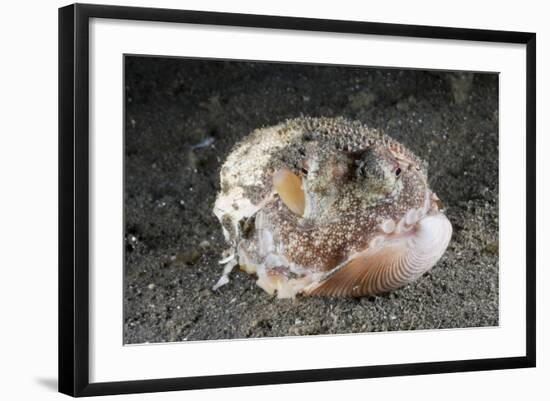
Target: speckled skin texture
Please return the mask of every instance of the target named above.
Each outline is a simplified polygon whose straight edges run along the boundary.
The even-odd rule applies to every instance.
[[[466,74],[468,79],[457,80],[444,73],[383,69],[237,63],[167,59],[134,58],[126,61],[125,218],[124,343],[133,343],[368,332],[376,331],[498,326],[498,76],[494,74]],[[218,220],[212,213],[217,192],[221,190],[219,176],[221,165],[236,143],[258,127],[268,127],[301,115],[334,117],[341,116],[381,130],[427,161],[429,168],[429,185],[443,201],[454,231],[450,246],[435,267],[412,284],[388,294],[359,298],[301,298],[280,300],[269,296],[244,272],[233,272],[230,283],[215,292],[210,289],[220,276],[219,258],[226,245]],[[210,146],[191,148],[209,138],[215,138]]]
[[[357,254],[369,250],[373,241],[391,237],[393,246],[400,242],[400,249],[404,249],[405,236],[415,235],[414,223],[410,220],[407,233],[403,223],[398,230],[392,229],[381,230],[380,225],[386,222],[386,227],[396,227],[408,214],[415,224],[420,218],[412,218],[423,208],[422,217],[428,210],[432,194],[427,184],[426,164],[401,144],[387,136],[358,122],[340,118],[313,118],[308,117],[288,120],[275,126],[256,130],[237,144],[221,168],[221,190],[213,210],[228,233],[227,239],[241,268],[258,276],[258,284],[269,293],[277,291],[279,297],[293,296],[297,293],[308,294],[301,289],[317,287],[333,269],[340,268]],[[297,180],[293,191],[305,193],[306,207],[293,212],[279,195],[273,185],[273,177],[281,170],[287,171]],[[340,291],[342,296],[357,296],[386,292],[396,288],[378,280],[380,285],[363,285],[347,279],[348,287]],[[402,253],[388,252],[385,263],[389,268]],[[414,267],[423,273],[433,264],[417,263]],[[367,262],[353,268],[372,269]],[[399,286],[410,282],[403,275]],[[403,263],[396,271],[406,272]],[[441,214],[435,206],[431,214]],[[435,248],[434,253],[440,254],[444,249]],[[419,274],[410,274],[411,280],[417,278]],[[256,206],[243,212],[249,204]],[[414,250],[403,250],[407,255]],[[228,263],[236,264],[232,258]],[[440,243],[434,241],[434,248]],[[375,293],[373,287],[380,287]]]

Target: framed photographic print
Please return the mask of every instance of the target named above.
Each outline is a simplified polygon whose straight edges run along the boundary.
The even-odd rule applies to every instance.
[[[59,390],[65,394],[83,396],[530,367],[535,366],[535,33],[526,33],[272,16],[77,4],[59,9]]]

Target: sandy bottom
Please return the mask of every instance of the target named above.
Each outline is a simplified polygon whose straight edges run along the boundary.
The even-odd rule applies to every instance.
[[[131,57],[126,59],[125,214],[125,243],[124,342],[129,343],[204,340],[274,336],[304,335],[490,326],[498,325],[498,76],[494,74],[461,74],[358,68],[302,66]],[[444,202],[454,233],[447,252],[435,267],[416,282],[391,294],[355,299],[303,298],[281,300],[271,297],[256,286],[254,278],[243,272],[233,273],[229,284],[216,291],[211,289],[220,276],[221,268],[217,262],[226,244],[212,208],[219,185],[219,169],[234,143],[257,127],[272,125],[300,115],[319,116],[344,116],[381,129],[406,145],[428,162],[430,186]]]

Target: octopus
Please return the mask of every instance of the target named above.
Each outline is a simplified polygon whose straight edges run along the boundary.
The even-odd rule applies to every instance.
[[[233,147],[222,166],[220,174],[221,189],[216,198],[214,210],[229,246],[222,256],[223,274],[214,287],[216,289],[229,282],[229,275],[236,266],[257,278],[256,284],[267,292],[280,298],[293,298],[297,296],[357,297],[376,295],[398,289],[417,279],[432,268],[445,252],[452,235],[452,227],[444,212],[443,203],[429,187],[427,177],[427,164],[400,143],[378,130],[343,118],[317,118],[304,117],[289,120],[274,126],[256,129]]]

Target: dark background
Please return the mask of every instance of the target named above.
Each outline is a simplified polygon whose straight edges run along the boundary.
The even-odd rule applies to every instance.
[[[124,343],[134,343],[255,337],[491,326],[498,324],[498,75],[294,64],[231,62],[224,61],[126,56],[125,62],[125,240]],[[216,291],[211,290],[223,270],[218,263],[222,250],[226,248],[221,229],[211,210],[219,187],[219,168],[235,142],[256,128],[275,124],[300,115],[315,116],[344,116],[381,129],[410,148],[429,163],[429,183],[445,205],[454,230],[449,248],[435,267],[417,281],[400,290],[379,296],[354,299],[304,298],[278,300],[256,286],[253,277],[239,271],[232,273],[230,283]]]

